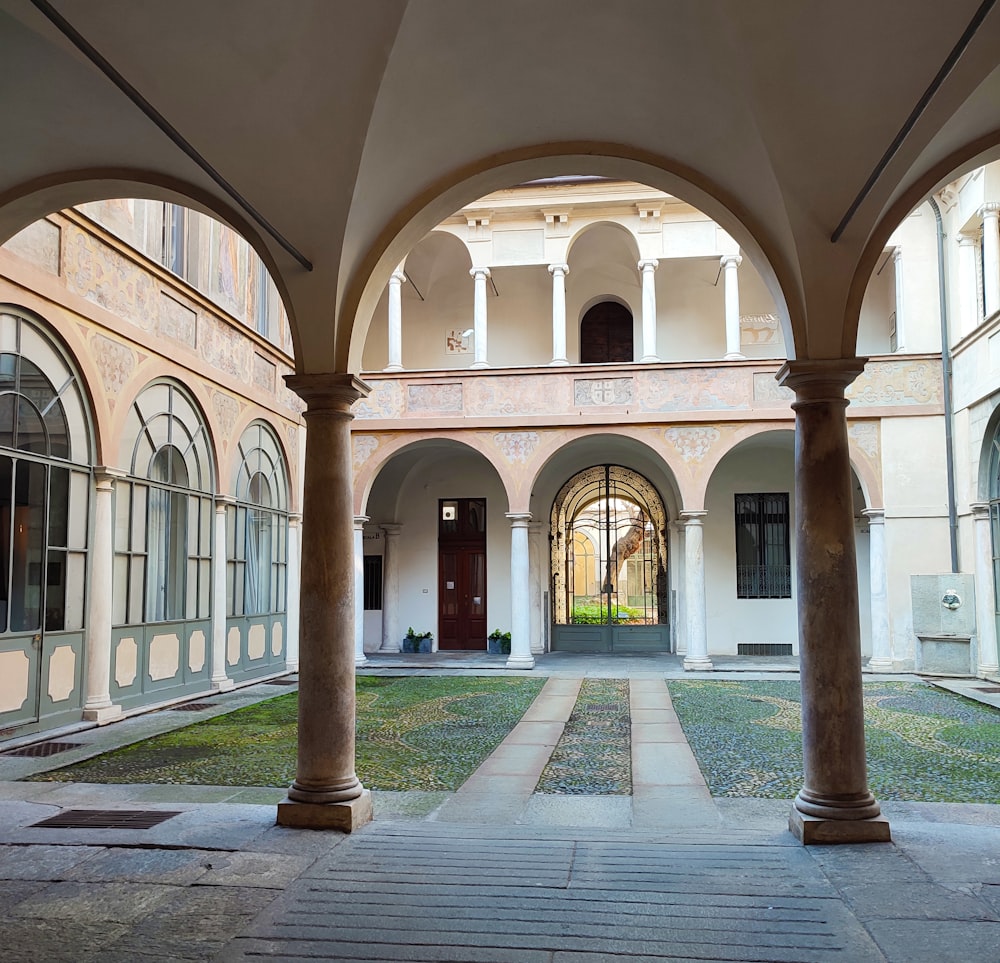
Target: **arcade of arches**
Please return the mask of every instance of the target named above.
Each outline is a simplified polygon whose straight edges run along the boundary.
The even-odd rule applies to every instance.
[[[633,628],[701,669],[743,645],[791,646],[802,666],[806,776],[792,818],[802,838],[886,838],[865,773],[860,671],[963,666],[968,674],[996,676],[995,489],[988,454],[997,426],[996,328],[1000,321],[996,99],[1000,14],[975,0],[961,0],[903,19],[894,5],[831,5],[807,0],[795,19],[767,5],[663,4],[542,4],[528,30],[503,2],[457,13],[449,4],[319,4],[276,22],[264,4],[213,3],[194,30],[160,3],[114,18],[111,5],[0,1],[0,47],[11,83],[3,104],[7,150],[0,180],[2,299],[25,348],[3,345],[8,417],[2,454],[5,621],[1,704],[27,732],[83,714],[94,720],[288,665],[294,624],[302,624],[298,773],[279,821],[351,828],[370,817],[370,798],[354,772],[353,667],[369,648],[394,645],[393,608],[441,634],[441,581],[471,601],[448,628],[452,645],[494,626],[512,631],[511,666],[529,669],[538,653],[594,624],[592,644],[613,648]],[[381,542],[382,610],[363,610],[362,578]],[[573,553],[546,545],[556,504],[567,505]],[[227,222],[188,244],[186,202]],[[604,469],[594,500],[558,502],[564,485]],[[618,40],[629,45],[628,110],[618,61],[606,52]],[[301,592],[295,591],[297,492],[302,492]],[[941,612],[933,599],[944,583],[967,603]],[[627,470],[634,493],[611,496],[612,469]],[[72,48],[54,8],[93,46]],[[617,318],[582,322],[600,304],[622,306]],[[135,101],[109,80],[108,63],[135,86]],[[553,61],[561,66],[562,96],[547,99]],[[72,204],[108,203],[102,223]],[[140,193],[156,199],[148,210],[119,199]],[[490,70],[482,69],[482,36],[491,37]],[[658,50],[664,36],[679,38],[670,58]],[[302,422],[310,438],[298,474]],[[247,50],[269,51],[267,72]]]

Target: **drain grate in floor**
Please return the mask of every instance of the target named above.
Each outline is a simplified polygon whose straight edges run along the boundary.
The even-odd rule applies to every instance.
[[[276,679],[270,680],[265,684],[284,686],[298,685],[298,680],[296,679],[280,678],[282,679]]]
[[[67,810],[36,823],[29,828],[69,828],[92,829],[149,829],[179,814],[179,811],[143,810]]]
[[[976,686],[976,691],[987,693],[1000,693],[1000,686]]]
[[[171,707],[171,711],[201,711],[216,707],[216,704],[207,702],[194,702]]]
[[[35,758],[46,757],[72,749],[77,748],[82,744],[70,742],[47,741],[5,751],[0,754],[4,756],[31,757]]]

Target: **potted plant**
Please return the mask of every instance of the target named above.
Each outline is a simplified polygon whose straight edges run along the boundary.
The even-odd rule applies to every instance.
[[[511,632],[502,632],[496,628],[488,637],[488,653],[493,654],[510,654],[511,646]]]
[[[431,631],[420,632],[416,632],[411,625],[402,641],[402,651],[413,653],[428,653],[432,652],[433,635]]]

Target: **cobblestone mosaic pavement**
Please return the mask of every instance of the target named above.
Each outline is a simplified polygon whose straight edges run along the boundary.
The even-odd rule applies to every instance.
[[[880,800],[1000,804],[1000,711],[921,683],[873,682],[863,686],[870,787]],[[713,795],[725,797],[792,798],[803,782],[799,685],[797,681],[670,681],[668,685],[676,712]]]
[[[544,679],[445,677],[435,679],[421,678],[358,677],[357,684],[358,713],[357,772],[363,783],[374,790],[455,790],[497,746],[519,720],[542,687]],[[33,781],[104,783],[145,783],[232,786],[287,786],[295,775],[297,694],[290,693],[101,755],[93,759],[30,777]]]
[[[582,683],[576,704],[561,737],[539,779],[536,792],[546,794],[601,795],[629,795],[631,791],[631,764],[629,686],[628,680],[586,679]]]

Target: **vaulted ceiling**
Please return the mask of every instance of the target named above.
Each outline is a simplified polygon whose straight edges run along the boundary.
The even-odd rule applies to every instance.
[[[798,357],[833,358],[853,354],[855,317],[867,275],[893,227],[913,205],[956,171],[997,155],[1000,142],[1000,13],[989,0],[776,0],[629,0],[628,4],[577,0],[410,0],[146,0],[0,0],[0,240],[51,210],[102,196],[169,197],[212,212],[243,232],[267,259],[293,320],[300,371],[347,370],[358,362],[363,331],[392,267],[435,223],[481,194],[535,177],[589,172],[634,179],[683,196],[732,232],[772,289]],[[838,236],[833,234],[965,33],[961,53]],[[94,62],[102,59],[163,117],[219,176],[218,181],[155,124]],[[66,36],[75,32],[92,48],[88,56]]]

